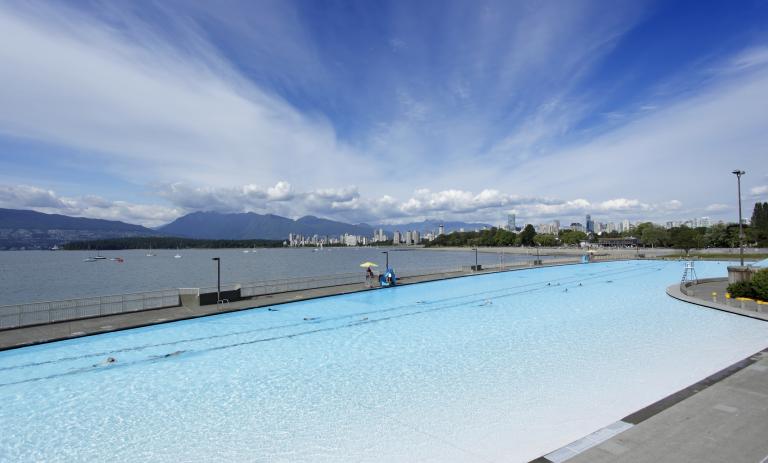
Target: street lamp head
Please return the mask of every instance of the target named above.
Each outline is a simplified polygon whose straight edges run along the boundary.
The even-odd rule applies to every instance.
[[[745,171],[737,170],[735,170],[731,172],[738,176],[744,175],[745,173]]]
[[[221,260],[220,259],[219,257],[215,257],[213,258],[212,259],[212,260],[217,261]]]

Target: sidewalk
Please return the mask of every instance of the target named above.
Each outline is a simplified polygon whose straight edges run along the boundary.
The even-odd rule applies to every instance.
[[[219,305],[189,306],[178,306],[61,322],[49,324],[24,327],[0,331],[0,350],[4,350],[55,341],[140,327],[219,314],[288,303],[297,301],[358,292],[387,289],[367,287],[364,282],[271,294]],[[446,272],[398,278],[399,286],[475,275],[520,270],[532,267],[511,268],[482,270],[477,272],[469,271]],[[551,265],[570,265],[564,262],[556,262]]]
[[[768,304],[760,304],[750,300],[726,299],[725,295],[728,282],[727,278],[711,278],[700,280],[698,283],[688,286],[682,289],[678,283],[667,288],[667,295],[683,301],[710,308],[766,321],[768,321]]]

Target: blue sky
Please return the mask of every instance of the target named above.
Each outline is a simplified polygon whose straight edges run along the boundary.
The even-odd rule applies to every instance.
[[[768,2],[574,1],[410,2],[173,1],[153,2],[3,2],[0,6],[0,63],[0,206],[121,220],[155,226],[194,210],[270,212],[293,217],[309,214],[355,222],[401,222],[431,218],[477,220],[502,224],[507,212],[534,223],[557,219],[568,223],[590,212],[597,221],[685,219],[704,216],[734,221],[736,196],[733,168],[744,169],[743,194],[747,206],[768,196]]]

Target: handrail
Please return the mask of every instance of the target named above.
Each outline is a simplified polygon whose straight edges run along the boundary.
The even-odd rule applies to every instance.
[[[52,301],[33,302],[0,306],[0,330],[79,319],[179,306],[182,292],[186,295],[191,288],[173,289]],[[311,277],[274,279],[248,283],[222,285],[222,291],[235,290],[239,289],[241,297],[246,298],[278,293],[361,283],[365,283],[365,273],[355,272]],[[474,273],[470,266],[456,265],[454,266],[439,266],[407,270],[397,273],[398,278],[410,278],[437,274]],[[497,271],[534,266],[534,262],[518,260],[506,263],[484,264],[484,270]],[[573,263],[579,260],[574,258],[556,258],[545,260],[550,264]],[[217,287],[207,287],[198,289],[197,295],[217,291]]]

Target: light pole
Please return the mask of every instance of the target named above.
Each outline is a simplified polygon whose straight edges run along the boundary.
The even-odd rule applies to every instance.
[[[215,257],[211,259],[217,262],[217,302],[222,300],[221,299],[220,294],[221,293],[220,274],[220,259],[219,257]]]
[[[477,247],[473,247],[475,248],[471,248],[475,251],[475,263],[474,270],[477,271],[478,269],[478,249]]]
[[[382,251],[382,254],[385,254],[386,258],[386,262],[385,269],[387,269],[389,268],[388,261],[388,251]]]
[[[743,236],[742,213],[741,204],[740,181],[740,177],[746,173],[740,170],[735,170],[731,172],[737,176],[738,197],[739,219],[739,235],[740,257],[740,266],[744,267],[743,242]]]

